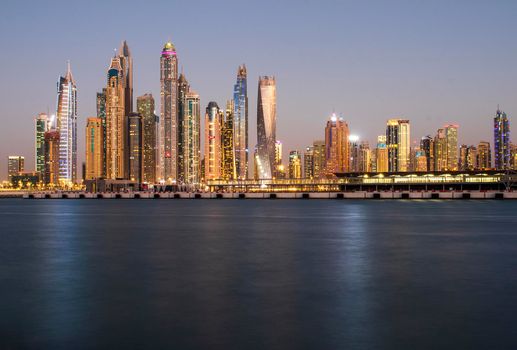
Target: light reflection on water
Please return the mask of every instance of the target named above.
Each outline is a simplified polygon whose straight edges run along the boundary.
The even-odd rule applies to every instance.
[[[180,349],[217,348],[278,349],[405,348],[504,348],[511,344],[512,306],[516,306],[514,268],[517,264],[517,237],[515,232],[517,201],[440,201],[224,200],[220,201],[86,200],[53,200],[49,201],[1,200],[0,213],[0,348],[176,347]]]

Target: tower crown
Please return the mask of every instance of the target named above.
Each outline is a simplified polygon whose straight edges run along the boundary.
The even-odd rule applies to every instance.
[[[176,51],[174,46],[169,40],[164,46],[162,51],[162,55],[170,56],[176,54]]]

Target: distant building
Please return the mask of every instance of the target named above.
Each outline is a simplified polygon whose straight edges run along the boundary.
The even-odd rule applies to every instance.
[[[248,107],[247,84],[247,75],[246,66],[244,65],[239,66],[237,74],[237,81],[234,87],[233,103],[234,109],[233,116],[234,114],[234,146],[237,179],[248,179]]]
[[[444,170],[451,171],[458,171],[458,125],[449,124],[444,126],[446,141],[446,169]]]
[[[388,172],[389,167],[388,166],[388,151],[386,141],[386,135],[380,135],[377,140],[376,157],[376,171],[380,173]]]
[[[201,135],[200,112],[200,99],[198,94],[193,91],[189,91],[186,96],[186,101],[184,119],[184,133],[183,137],[184,151],[184,158],[185,184],[199,184],[201,179],[201,160],[200,139]]]
[[[186,97],[190,90],[190,85],[186,79],[184,74],[180,74],[178,81],[178,107],[177,138],[178,139],[177,146],[177,183],[185,183],[185,147],[184,143],[185,137],[185,126],[186,108],[187,104]],[[159,125],[163,125],[163,121],[161,121]]]
[[[204,160],[205,180],[221,179],[222,156],[223,151],[221,143],[222,139],[222,132],[221,132],[224,115],[220,109],[216,102],[209,102],[209,103],[206,109],[205,118],[205,131],[204,146],[205,150],[204,154],[205,156]]]
[[[349,129],[347,123],[342,118],[338,119],[334,113],[327,123],[325,131],[325,147],[326,169],[326,175],[331,176],[335,173],[348,172],[350,168],[349,165]]]
[[[45,162],[44,183],[48,185],[52,185],[57,186],[60,184],[59,173],[60,168],[59,167],[60,135],[58,131],[49,131],[45,133]]]
[[[319,140],[313,142],[313,178],[318,179],[325,176],[326,161],[325,154],[325,141]]]
[[[434,169],[435,164],[434,157],[434,142],[433,138],[429,135],[428,135],[424,137],[423,136],[420,142],[420,149],[425,153],[426,159],[426,171],[430,172],[435,170]]]
[[[509,121],[506,113],[498,109],[495,116],[494,121],[494,155],[495,167],[497,170],[508,169],[510,166],[510,157],[511,153],[510,146],[510,130]]]
[[[482,170],[487,170],[492,168],[491,150],[490,143],[485,141],[481,141],[478,145],[477,150],[477,169]]]
[[[257,109],[257,138],[258,160],[258,174],[260,179],[269,179],[273,178],[275,166],[274,162],[275,158],[276,126],[276,82],[274,77],[264,76],[259,78]]]
[[[103,166],[104,162],[103,155],[103,130],[102,119],[98,118],[88,118],[86,128],[86,165],[85,180],[88,180],[103,177]]]
[[[98,92],[96,95],[96,106],[97,118],[101,119],[102,123],[103,150],[102,153],[103,161],[102,168],[102,176],[106,178],[106,159],[107,155],[106,150],[106,141],[107,137],[106,132],[107,131],[106,126],[106,88],[102,88],[102,92]]]
[[[44,158],[45,152],[44,148],[45,144],[44,136],[45,132],[49,130],[49,120],[47,114],[43,113],[40,113],[35,120],[35,169],[37,173],[44,174],[45,162]]]
[[[358,171],[361,172],[370,172],[372,171],[371,166],[371,152],[368,141],[362,141],[359,145],[359,151],[357,155],[358,159]]]
[[[406,172],[409,170],[410,160],[410,127],[409,120],[395,119],[391,119],[387,121],[386,137],[386,141],[388,152],[388,172]]]
[[[296,150],[289,152],[289,178],[292,179],[298,179],[302,178],[302,157],[300,152]]]
[[[156,176],[158,164],[157,165],[159,128],[159,117],[155,113],[155,102],[152,94],[145,94],[137,98],[137,110],[142,118],[143,129],[142,152],[142,182],[152,184],[157,181],[157,176]]]
[[[127,118],[128,122],[128,128],[127,126],[128,134],[127,138],[128,146],[128,178],[129,180],[138,184],[142,182],[142,174],[143,166],[142,162],[143,158],[143,131],[142,116],[137,113],[130,113]]]
[[[9,156],[8,159],[8,177],[9,181],[11,181],[13,176],[17,175],[23,172],[24,172],[24,157],[22,156]]]
[[[314,146],[307,146],[303,155],[303,178],[309,179],[313,179],[314,177]]]

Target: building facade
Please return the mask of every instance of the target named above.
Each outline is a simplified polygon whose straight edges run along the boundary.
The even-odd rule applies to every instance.
[[[302,178],[302,157],[301,152],[295,150],[289,152],[289,178],[292,179],[298,179]]]
[[[129,113],[127,120],[128,124],[127,130],[128,134],[127,138],[128,146],[128,179],[133,182],[138,183],[142,182],[143,161],[142,163],[143,155],[143,129],[142,116],[137,113]]]
[[[259,178],[264,179],[269,179],[273,178],[275,166],[274,162],[275,156],[276,128],[276,82],[274,77],[267,76],[259,77],[258,90],[257,113],[257,130],[258,170]]]
[[[477,150],[477,169],[480,170],[487,170],[492,168],[492,163],[491,148],[490,143],[485,141],[481,141],[478,145]]]
[[[200,113],[200,99],[198,94],[191,90],[186,96],[185,112],[184,117],[184,135],[183,139],[184,149],[184,160],[185,182],[186,184],[195,185],[199,184],[201,180],[201,161],[200,138],[201,134]]]
[[[45,166],[45,148],[44,150],[45,142],[44,135],[49,129],[49,120],[47,114],[41,113],[35,118],[35,171],[41,174],[45,173],[44,172]]]
[[[510,130],[509,121],[506,113],[498,109],[495,116],[494,121],[494,165],[497,170],[510,169],[510,158],[511,154],[510,145]]]
[[[8,178],[10,182],[12,178],[12,177],[21,173],[24,172],[24,157],[22,156],[9,156],[8,159]]]
[[[45,133],[45,163],[44,182],[46,185],[57,186],[60,184],[59,178],[60,170],[59,162],[60,156],[60,136],[58,131],[49,131]]]
[[[224,116],[217,103],[212,101],[208,105],[206,109],[205,118],[204,158],[205,180],[220,179],[221,177],[222,155],[223,151],[222,146],[222,134],[221,130]]]
[[[158,155],[159,117],[155,115],[155,102],[152,94],[145,94],[137,98],[137,112],[142,118],[143,129],[142,132],[142,182],[151,184],[155,183],[157,179]]]
[[[233,104],[234,102],[234,143],[235,161],[237,176],[238,179],[248,179],[248,155],[249,151],[248,138],[248,107],[247,84],[247,75],[246,66],[244,65],[239,66],[237,74],[237,81],[234,87]]]
[[[104,144],[103,139],[103,122],[101,118],[88,118],[86,128],[86,153],[85,176],[85,180],[89,180],[103,177],[104,160],[103,147]]]
[[[348,124],[341,118],[338,119],[334,113],[327,123],[325,130],[325,142],[326,176],[332,176],[336,173],[346,172],[350,172],[349,159],[350,152],[349,149],[349,131]]]
[[[237,175],[235,159],[234,144],[233,140],[234,134],[234,110],[233,100],[228,100],[226,106],[226,111],[222,120],[221,135],[221,178],[225,180],[232,180],[236,179]]]

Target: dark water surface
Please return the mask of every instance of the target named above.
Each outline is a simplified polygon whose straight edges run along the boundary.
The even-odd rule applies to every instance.
[[[147,348],[195,349],[517,349],[517,201],[393,201],[273,200],[36,200],[0,199],[0,349],[32,348],[37,349]]]

